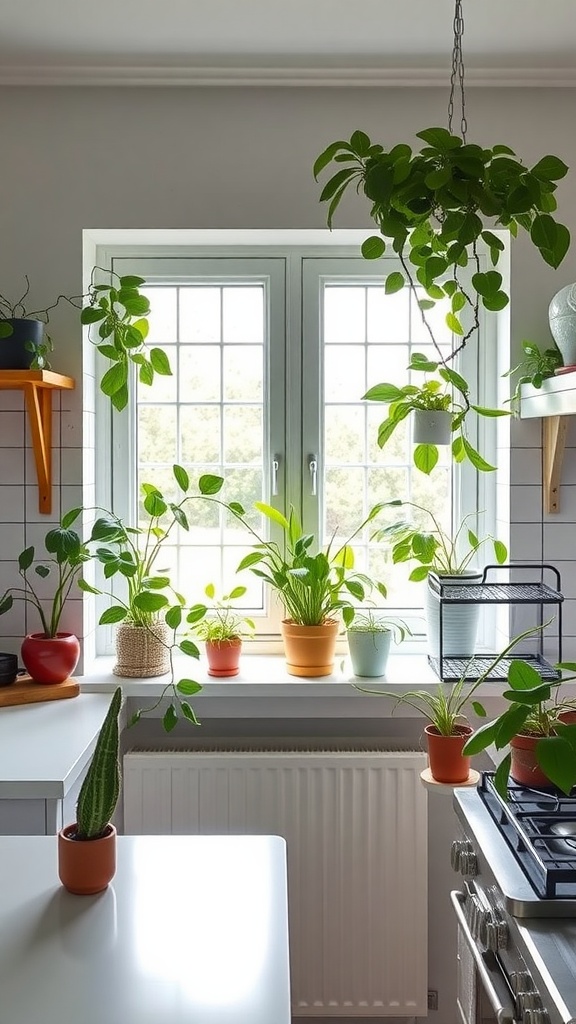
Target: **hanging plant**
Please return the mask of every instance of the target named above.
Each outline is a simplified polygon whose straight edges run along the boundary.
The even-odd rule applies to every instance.
[[[438,377],[427,378],[422,385],[408,384],[400,387],[391,383],[384,382],[370,388],[363,398],[388,404],[388,416],[378,427],[378,446],[383,448],[400,424],[412,412],[446,413],[449,420],[449,436],[445,442],[451,444],[452,456],[456,462],[467,460],[480,472],[494,471],[496,467],[487,462],[470,441],[466,431],[466,414],[469,409],[484,417],[495,417],[509,415],[503,410],[487,408],[469,404],[469,387],[464,377],[453,369],[430,360],[422,353],[414,353],[408,367],[411,371],[420,371],[426,374],[437,373]],[[415,446],[413,450],[414,466],[429,475],[437,464],[439,456],[438,446],[441,442],[430,439],[417,438],[414,434]]]
[[[558,156],[546,155],[528,169],[508,145],[483,146],[466,142],[464,71],[461,44],[464,29],[461,0],[456,0],[450,98],[448,106],[448,128],[430,127],[415,134],[424,144],[419,150],[402,141],[388,149],[358,129],[348,141],[333,141],[318,157],[313,168],[315,179],[328,167],[335,171],[323,188],[319,201],[328,203],[327,223],[331,227],[338,205],[349,188],[364,193],[370,204],[371,216],[379,232],[363,241],[362,256],[375,261],[391,250],[400,260],[401,268],[386,275],[384,284],[386,295],[408,287],[417,304],[440,365],[447,366],[478,333],[481,309],[498,313],[510,302],[498,267],[505,243],[491,228],[506,228],[513,237],[525,230],[546,264],[557,269],[570,246],[569,230],[555,219],[557,182],[566,175],[568,167]],[[451,351],[444,355],[427,314],[437,303],[449,301],[445,322],[453,337]],[[456,81],[461,89],[461,137],[452,133]],[[480,245],[488,248],[492,269],[482,269]],[[464,283],[462,270],[472,268],[471,284]],[[467,394],[465,416],[471,404]]]

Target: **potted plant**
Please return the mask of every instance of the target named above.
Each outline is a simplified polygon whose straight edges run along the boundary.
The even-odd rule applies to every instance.
[[[241,615],[232,607],[232,603],[244,596],[247,587],[237,586],[228,594],[224,594],[221,600],[216,600],[215,596],[216,592],[214,584],[210,583],[205,587],[205,594],[212,604],[208,607],[203,605],[197,606],[205,617],[198,623],[194,630],[197,637],[204,642],[209,667],[208,675],[215,677],[230,677],[238,675],[242,643],[242,639],[246,632],[253,633],[255,625],[252,619]]]
[[[479,702],[472,699],[475,692],[486,679],[490,677],[502,660],[522,641],[533,635],[541,626],[536,626],[513,638],[472,683],[467,679],[468,665],[457,682],[449,685],[441,683],[433,690],[412,690],[401,693],[368,689],[356,685],[356,689],[392,698],[396,701],[393,712],[404,703],[423,715],[428,721],[425,731],[431,776],[438,782],[453,784],[463,783],[469,778],[471,755],[477,751],[470,747],[469,740],[474,732],[465,715],[465,709],[469,704],[479,717],[486,717],[485,707]]]
[[[436,377],[427,378],[422,385],[408,384],[401,387],[384,382],[370,388],[363,398],[388,404],[388,416],[378,427],[378,445],[382,448],[409,414],[413,414],[413,432],[412,439],[415,444],[413,459],[416,467],[428,475],[438,462],[438,446],[451,444],[452,456],[458,461],[469,460],[478,471],[493,471],[496,467],[489,464],[473,446],[466,433],[466,414],[469,408],[483,416],[494,417],[508,414],[504,411],[469,404],[469,386],[465,379],[453,369],[431,360],[421,353],[413,353],[408,371],[419,371],[426,374],[437,373]],[[460,396],[461,402],[454,398],[455,394]]]
[[[411,632],[406,623],[396,617],[387,617],[370,609],[365,612],[356,613],[347,627],[347,637],[352,667],[355,675],[361,677],[380,677],[385,674],[392,638],[399,644]]]
[[[428,520],[430,527],[425,529],[411,521],[401,520],[376,531],[375,537],[392,543],[392,559],[395,564],[410,561],[420,563],[410,572],[409,579],[416,582],[428,580],[425,611],[430,653],[436,658],[440,651],[440,598],[447,587],[479,583],[483,574],[471,566],[479,551],[486,545],[490,545],[497,563],[503,566],[507,557],[507,547],[501,542],[490,535],[480,538],[467,526],[472,515],[465,516],[451,537],[442,528],[436,517],[429,509],[410,501],[395,500],[378,506],[378,510],[391,507],[406,506],[415,510],[419,518]],[[443,608],[442,653],[444,657],[457,656],[469,658],[474,654],[480,609],[478,604],[456,604]]]
[[[567,165],[557,157],[548,154],[530,168],[522,164],[509,146],[500,144],[489,147],[470,143],[442,127],[432,127],[415,133],[424,145],[414,152],[410,144],[400,143],[388,149],[361,131],[355,131],[349,140],[331,142],[314,162],[315,179],[328,167],[334,172],[323,188],[319,201],[328,203],[329,227],[344,194],[351,188],[365,195],[370,205],[370,213],[379,233],[364,240],[361,255],[372,260],[381,258],[390,246],[401,266],[385,276],[385,292],[389,295],[407,286],[415,300],[440,366],[446,368],[469,343],[478,337],[481,311],[498,312],[510,302],[498,266],[505,245],[490,227],[507,229],[512,237],[524,230],[546,263],[557,269],[571,244],[569,230],[555,219],[557,182],[567,174]],[[444,355],[427,314],[439,302],[450,303],[445,322],[454,340],[449,355]],[[481,242],[488,248],[492,267],[483,270],[479,252]],[[473,270],[470,284],[463,284],[462,270],[469,265]],[[466,391],[463,418],[472,407]]]
[[[576,783],[576,699],[565,699],[561,691],[562,685],[576,679],[576,675],[566,676],[556,682],[545,682],[533,666],[521,659],[510,663],[507,675],[508,687],[502,695],[508,706],[496,719],[479,727],[466,742],[465,753],[473,755],[493,744],[499,752],[508,748],[508,752],[500,762],[495,775],[495,786],[502,797],[507,800],[507,788],[509,776],[519,784],[539,789],[554,786],[568,795]],[[576,663],[559,663],[556,668],[576,673]]]
[[[112,271],[107,271],[95,266],[93,270],[86,303],[81,313],[81,323],[88,326],[90,339],[102,356],[111,361],[112,365],[103,376],[100,385],[102,392],[109,397],[113,407],[120,411],[126,407],[128,400],[128,373],[131,362],[137,369],[139,382],[152,386],[155,374],[171,375],[170,363],[164,350],[157,347],[147,348],[146,340],[149,330],[148,315],[150,311],[150,301],[141,291],[141,286],[146,283],[143,278],[132,275],[119,276]],[[92,338],[90,328],[97,325],[97,338]],[[107,283],[100,283],[101,275],[107,275]]]
[[[59,303],[61,299],[75,305],[74,299],[62,295],[58,296],[55,302],[45,308],[29,311],[25,304],[30,290],[29,278],[25,276],[26,286],[22,295],[14,302],[0,292],[0,370],[50,369],[49,357],[54,348],[51,338],[45,331],[45,326],[49,321],[49,314]]]
[[[183,496],[179,502],[172,502],[152,483],[142,483],[142,525],[130,528],[115,514],[106,510],[95,521],[90,540],[101,543],[95,550],[95,557],[102,566],[106,580],[117,578],[125,583],[125,595],[82,584],[82,589],[98,594],[106,593],[115,602],[100,616],[99,625],[117,624],[116,640],[117,660],[113,670],[115,675],[135,678],[159,676],[170,671],[171,631],[180,626],[180,619],[175,625],[178,609],[183,609],[186,603],[185,598],[174,590],[166,566],[159,567],[158,562],[170,541],[176,526],[189,530],[187,507],[189,502],[215,495],[222,488],[223,478],[208,474],[199,477],[197,494],[190,494],[190,477],[182,466],[173,465],[174,479]],[[194,614],[203,616],[197,605],[195,613],[189,612],[188,622],[192,624]]]
[[[544,380],[554,376],[556,372],[562,365],[562,357],[556,346],[541,350],[536,343],[525,340],[522,343],[523,356],[520,362],[514,367],[508,370],[504,375],[512,377],[519,373],[514,392],[510,399],[512,411],[518,414],[522,384],[528,383],[537,389],[541,388]]]
[[[91,557],[90,551],[71,527],[81,514],[82,509],[78,508],[70,511],[63,516],[59,527],[51,529],[46,533],[44,544],[48,557],[37,561],[34,546],[30,546],[18,555],[19,572],[24,586],[7,590],[0,599],[0,615],[9,611],[15,600],[25,601],[35,609],[40,619],[42,630],[26,636],[22,644],[21,652],[22,660],[32,679],[37,682],[50,684],[63,682],[74,670],[79,659],[80,647],[79,640],[74,634],[60,630],[60,623],[66,601],[75,585],[81,586],[81,575],[83,566]],[[39,582],[48,578],[55,581],[51,598],[41,598],[39,592]]]
[[[285,617],[282,622],[282,633],[289,675],[319,677],[331,674],[334,664],[334,655],[341,613],[345,623],[350,622],[354,614],[353,600],[362,602],[373,584],[367,576],[354,570],[354,557],[351,543],[376,513],[371,513],[343,544],[336,545],[333,537],[324,551],[314,551],[314,535],[304,534],[297,512],[292,507],[288,518],[274,508],[258,501],[255,506],[268,520],[282,528],[286,545],[282,549],[274,540],[266,540],[259,536],[246,519],[241,506],[231,502],[229,508],[256,539],[254,550],[242,559],[237,571],[248,568],[276,592],[285,610]]]
[[[61,882],[69,892],[80,895],[95,894],[105,889],[114,876],[116,869],[116,829],[112,822],[120,791],[119,732],[119,717],[122,701],[122,691],[119,686],[113,694],[106,716],[99,733],[93,755],[79,793],[76,809],[76,822],[61,829],[58,835],[58,871]]]

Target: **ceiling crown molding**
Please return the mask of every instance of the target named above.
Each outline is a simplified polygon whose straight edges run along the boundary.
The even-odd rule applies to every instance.
[[[346,66],[338,67],[182,66],[42,65],[0,65],[0,86],[67,86],[240,87],[322,87],[326,88],[437,87],[447,87],[448,70],[444,68],[375,68]],[[576,86],[576,68],[466,68],[466,87],[501,87],[572,88]]]

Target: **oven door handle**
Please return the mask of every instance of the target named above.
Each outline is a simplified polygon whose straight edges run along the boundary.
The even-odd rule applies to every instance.
[[[509,990],[505,983],[499,970],[492,970],[483,957],[475,942],[463,910],[463,905],[466,901],[466,896],[456,889],[449,894],[458,922],[475,963],[481,983],[493,1009],[498,1024],[517,1024],[514,1005],[510,997]]]

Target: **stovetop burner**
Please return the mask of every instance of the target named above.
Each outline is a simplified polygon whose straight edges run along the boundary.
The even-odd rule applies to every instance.
[[[559,791],[550,792],[528,788],[511,782],[508,789],[508,802],[503,801],[494,787],[494,772],[484,772],[479,787],[479,794],[539,896],[543,899],[576,899],[576,797],[567,797]]]

